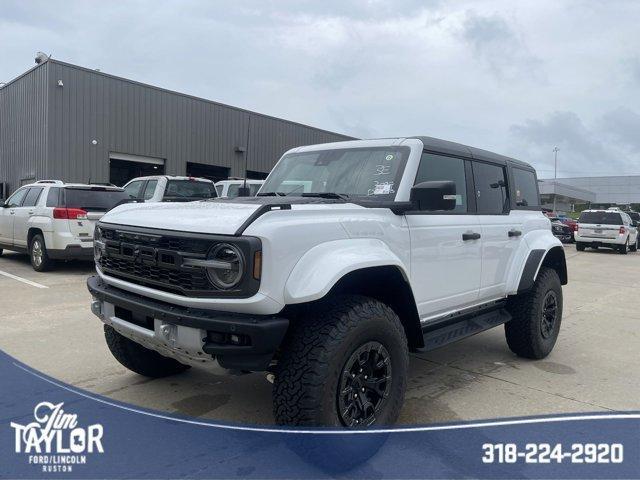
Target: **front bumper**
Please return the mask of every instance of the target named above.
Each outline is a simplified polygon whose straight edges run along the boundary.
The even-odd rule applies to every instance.
[[[202,363],[216,359],[223,368],[258,371],[267,369],[288,328],[289,320],[282,317],[241,314],[183,307],[154,300],[110,286],[96,275],[87,279],[87,286],[94,299],[92,310],[104,323],[111,326],[120,333],[148,348],[186,363]],[[240,344],[231,343],[233,337],[240,340]]]

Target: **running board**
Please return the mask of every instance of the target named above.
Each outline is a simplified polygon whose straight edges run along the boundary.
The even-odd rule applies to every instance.
[[[420,353],[433,350],[505,323],[512,319],[511,315],[503,308],[499,308],[476,316],[470,317],[453,322],[448,322],[444,325],[431,328],[426,324],[423,328],[424,347],[419,349]]]

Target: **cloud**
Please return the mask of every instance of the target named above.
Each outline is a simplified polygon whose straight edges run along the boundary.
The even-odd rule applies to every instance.
[[[516,33],[502,16],[496,14],[488,15],[481,15],[473,11],[468,11],[464,20],[462,34],[463,38],[471,47],[477,58],[485,63],[496,76],[503,79],[512,79],[516,77],[533,75],[538,79],[542,78],[541,63],[529,50],[522,37]]]
[[[558,175],[563,176],[608,175],[640,173],[640,143],[634,134],[640,127],[640,115],[628,109],[620,109],[604,114],[591,125],[586,125],[576,113],[571,111],[556,111],[542,119],[529,119],[520,124],[511,125],[510,132],[518,150],[526,153],[528,159],[538,168],[540,177],[548,178],[553,176],[553,148],[557,146],[559,150]]]

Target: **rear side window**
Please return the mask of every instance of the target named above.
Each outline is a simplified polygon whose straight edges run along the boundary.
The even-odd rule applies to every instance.
[[[615,212],[606,212],[583,212],[580,216],[578,221],[579,223],[588,224],[617,225],[622,225],[623,221],[621,215]]]
[[[202,199],[216,197],[218,197],[213,183],[190,180],[168,180],[165,192],[164,197],[178,200],[183,199]]]
[[[519,207],[535,207],[539,206],[539,201],[536,178],[534,172],[513,167],[515,205]]]
[[[477,212],[480,214],[500,214],[505,212],[508,199],[504,167],[486,163],[473,162],[473,170],[477,201]]]
[[[464,160],[457,158],[444,156],[428,153],[423,153],[415,180],[416,184],[428,181],[454,181],[456,188],[456,201],[455,212],[468,212],[467,202],[466,179]]]
[[[152,198],[154,195],[158,182],[158,180],[149,180],[147,183],[146,188],[145,186],[144,200],[148,200]]]
[[[53,187],[49,189],[46,205],[48,207],[57,207],[61,205],[61,198],[62,189]]]
[[[43,190],[43,187],[33,187],[29,188],[28,192],[25,197],[24,201],[22,205],[24,207],[31,207],[36,205],[41,194]]]
[[[65,207],[70,208],[79,208],[88,211],[107,211],[113,208],[118,204],[122,203],[130,199],[126,192],[122,190],[110,190],[94,188],[90,189],[83,189],[65,188]]]

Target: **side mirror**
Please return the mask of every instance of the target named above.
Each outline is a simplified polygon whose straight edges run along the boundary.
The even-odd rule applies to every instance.
[[[417,210],[424,211],[453,210],[456,206],[456,184],[452,181],[426,181],[413,186],[410,193],[410,200],[415,206]]]
[[[9,208],[9,205],[4,199],[0,199],[1,204],[1,208]]]

